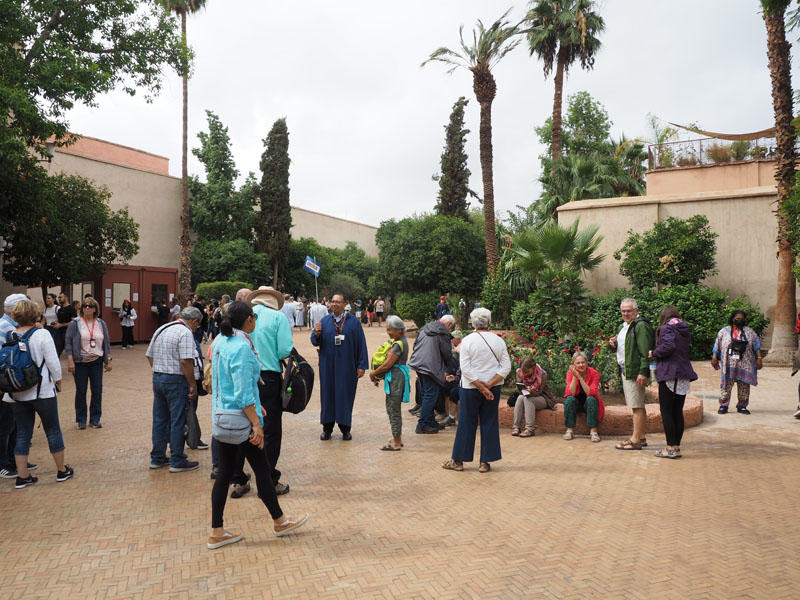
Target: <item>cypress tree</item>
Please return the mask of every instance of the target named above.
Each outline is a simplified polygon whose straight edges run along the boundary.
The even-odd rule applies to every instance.
[[[446,132],[444,151],[441,156],[441,173],[438,179],[440,188],[435,209],[437,214],[456,216],[464,219],[468,219],[466,196],[474,194],[469,188],[470,171],[467,167],[467,155],[464,148],[468,131],[464,126],[464,109],[468,102],[462,95],[456,102],[451,113],[449,123],[445,128]]]
[[[292,223],[290,203],[289,172],[290,161],[288,152],[289,136],[285,118],[281,118],[274,123],[267,137],[264,141],[265,149],[260,162],[262,177],[259,193],[260,209],[256,230],[258,250],[268,255],[273,266],[273,287],[280,289],[279,283],[284,273],[290,242],[290,230]]]

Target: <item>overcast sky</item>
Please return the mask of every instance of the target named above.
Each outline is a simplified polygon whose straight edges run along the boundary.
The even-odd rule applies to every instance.
[[[439,187],[430,177],[438,171],[444,131],[453,104],[461,94],[471,99],[466,112],[472,188],[482,194],[478,146],[479,109],[473,95],[471,73],[462,70],[448,76],[444,64],[419,65],[437,46],[457,47],[460,24],[469,32],[479,18],[489,25],[511,6],[513,20],[521,18],[528,3],[497,0],[442,0],[364,1],[208,0],[206,9],[189,17],[188,36],[197,56],[189,86],[189,148],[197,147],[197,132],[206,129],[205,109],[216,112],[229,131],[240,180],[257,169],[265,137],[276,118],[286,117],[290,135],[290,180],[292,205],[377,225],[383,220],[432,210]],[[697,122],[706,130],[736,133],[756,131],[773,125],[765,30],[757,0],[602,0],[598,7],[607,24],[593,71],[572,70],[565,82],[565,97],[583,89],[604,104],[613,122],[612,136],[648,137],[647,112],[677,123]],[[494,180],[497,216],[538,197],[539,155],[543,150],[532,130],[552,113],[553,78],[544,79],[541,66],[522,43],[494,69],[498,90],[493,106]],[[176,74],[167,72],[163,93],[150,105],[139,95],[112,94],[99,98],[99,107],[76,107],[70,114],[70,130],[169,157],[171,174],[180,176],[181,144],[181,84]],[[190,155],[189,172],[203,177],[202,165]]]

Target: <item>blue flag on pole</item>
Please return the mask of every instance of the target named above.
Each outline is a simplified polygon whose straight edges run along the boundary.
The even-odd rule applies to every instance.
[[[321,265],[312,258],[308,256],[306,256],[304,267],[304,269],[312,274],[318,279],[321,269]]]

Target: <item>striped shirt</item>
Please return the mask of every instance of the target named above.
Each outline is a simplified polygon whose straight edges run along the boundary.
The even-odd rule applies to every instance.
[[[180,360],[194,359],[196,350],[194,337],[191,329],[179,320],[161,326],[155,332],[145,355],[153,360],[152,372],[166,374],[183,375]]]

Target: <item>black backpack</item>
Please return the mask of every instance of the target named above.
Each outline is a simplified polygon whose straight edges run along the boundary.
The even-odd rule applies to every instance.
[[[303,411],[309,403],[314,384],[314,371],[310,364],[293,348],[284,365],[284,371],[282,387],[282,403],[284,411],[297,414]]]

